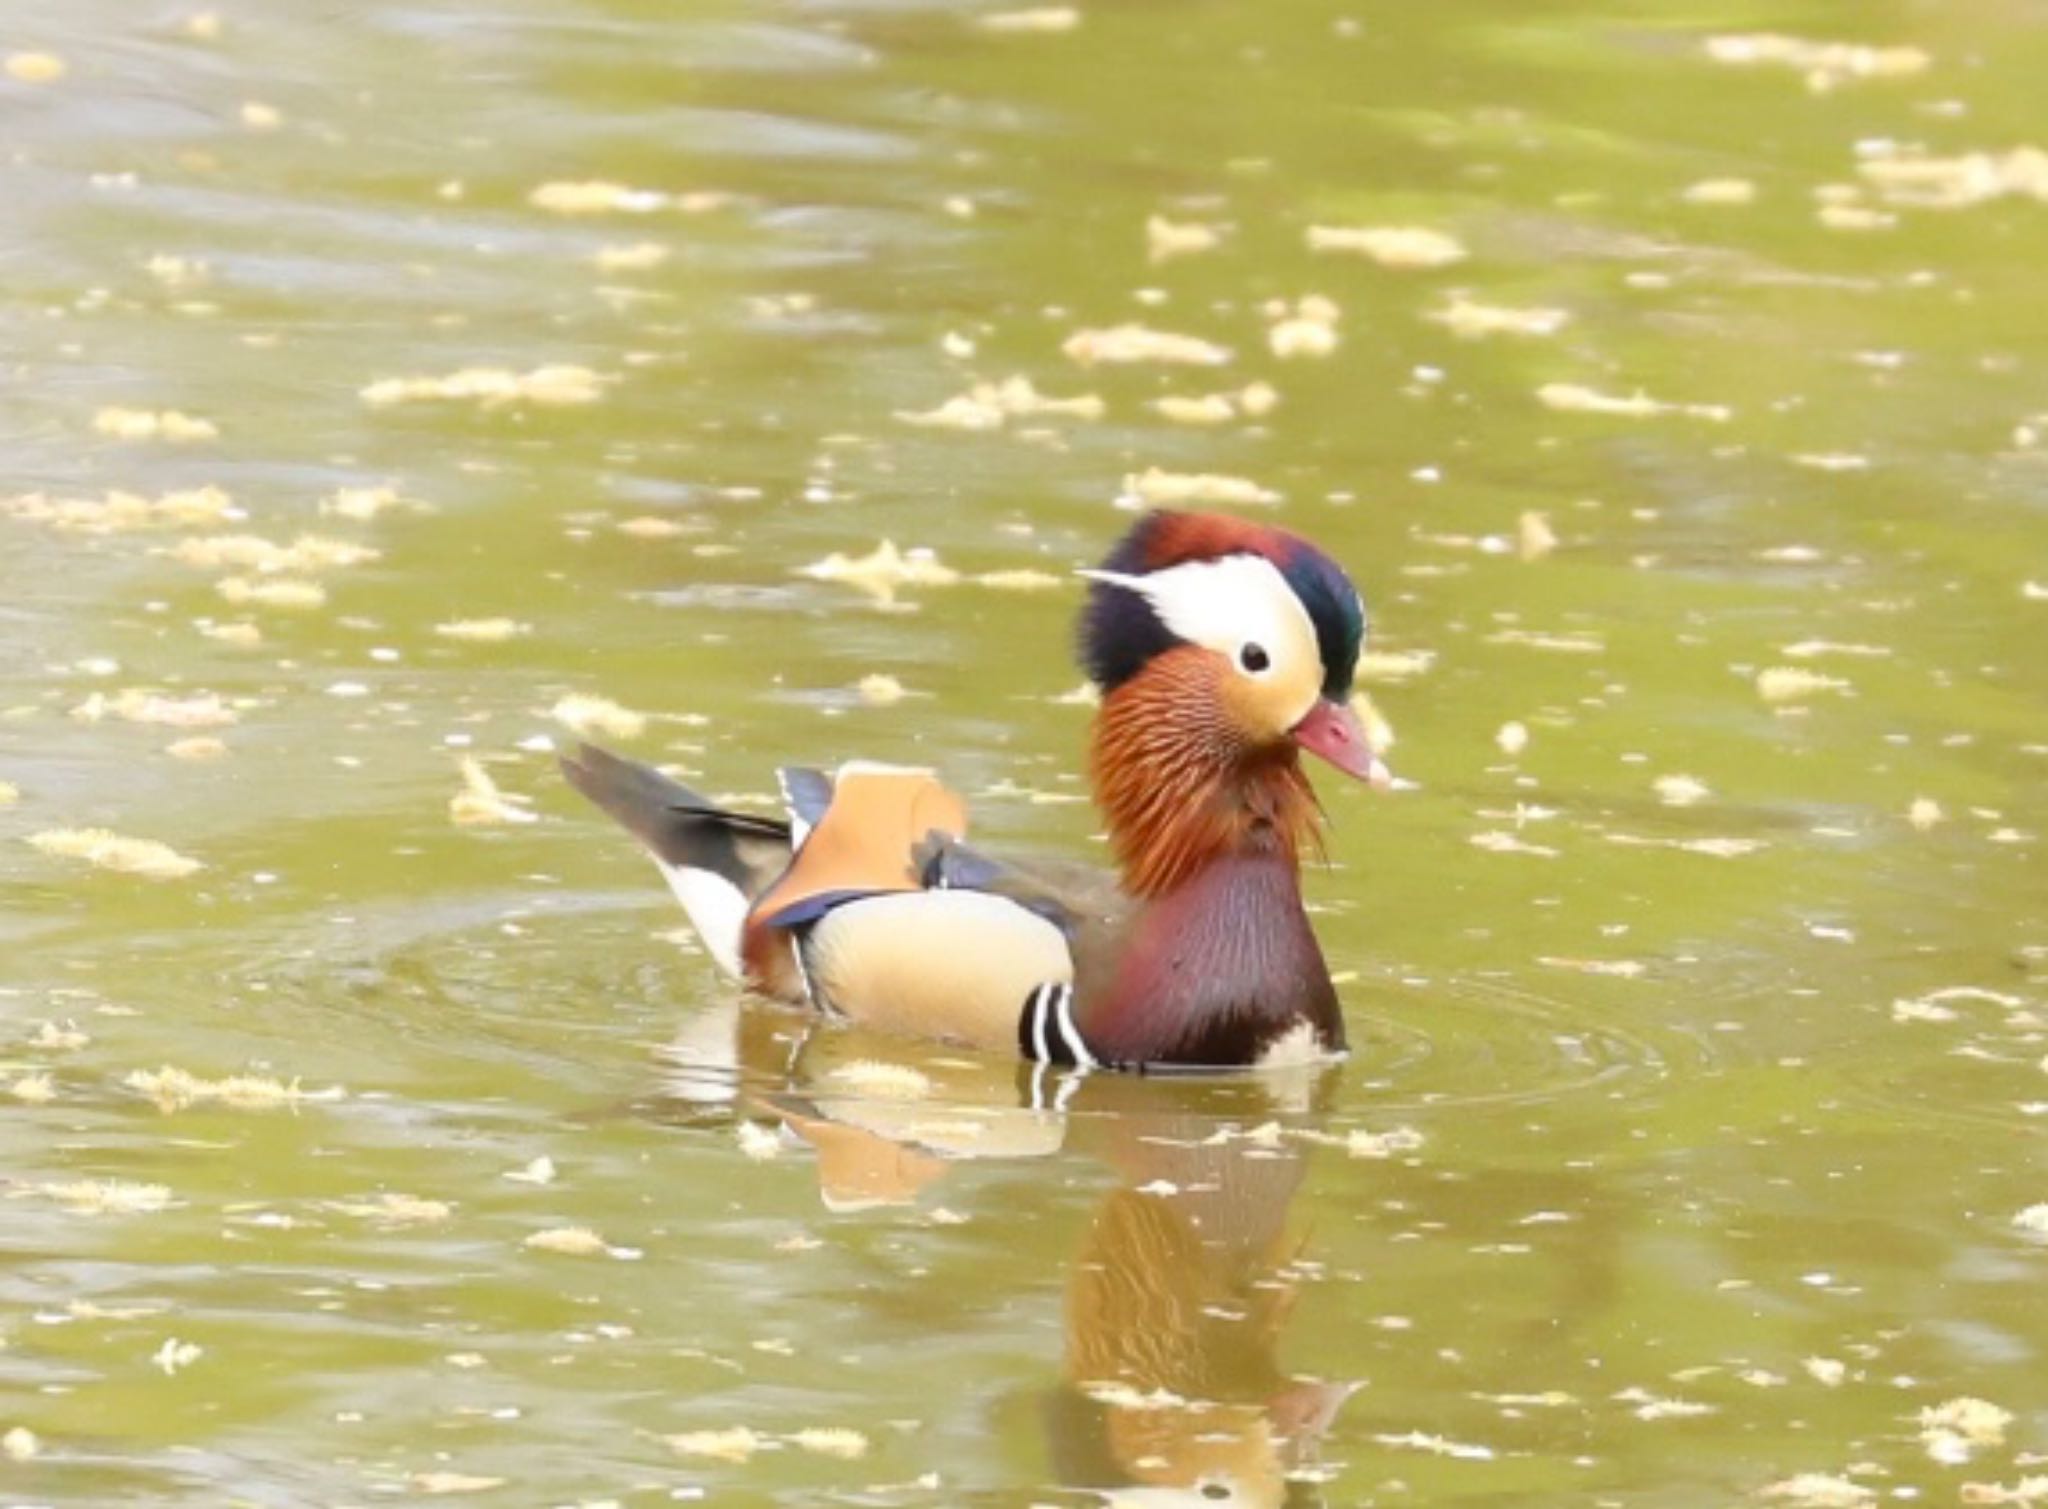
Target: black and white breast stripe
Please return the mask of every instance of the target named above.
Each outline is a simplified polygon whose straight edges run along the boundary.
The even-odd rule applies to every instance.
[[[1019,1045],[1022,1056],[1031,1061],[1087,1068],[1097,1067],[1099,1061],[1090,1051],[1075,1021],[1073,1010],[1073,986],[1069,983],[1048,983],[1033,990],[1026,1001],[1019,1020]]]

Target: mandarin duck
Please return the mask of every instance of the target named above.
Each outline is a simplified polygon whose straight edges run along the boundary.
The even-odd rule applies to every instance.
[[[569,782],[631,832],[654,857],[716,964],[758,992],[874,1028],[1017,1052],[1033,1061],[1086,1068],[1225,1068],[1340,1054],[1347,1043],[1341,1009],[1300,892],[1299,855],[1318,835],[1320,809],[1298,758],[1303,750],[1380,789],[1391,782],[1348,698],[1366,630],[1363,600],[1340,566],[1309,542],[1285,530],[1223,515],[1157,511],[1138,520],[1089,579],[1079,630],[1079,657],[1100,695],[1088,765],[1118,868],[999,860],[966,844],[966,806],[929,771],[853,761],[831,774],[797,766],[780,771],[786,821],[722,809],[649,767],[586,745],[561,761]]]

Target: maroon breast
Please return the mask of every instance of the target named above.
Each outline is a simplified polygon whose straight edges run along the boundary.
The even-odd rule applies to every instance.
[[[1126,946],[1107,970],[1107,980],[1084,978],[1079,1005],[1084,1036],[1095,1055],[1111,1063],[1233,1066],[1251,1064],[1276,1039],[1306,1023],[1326,1051],[1339,1051],[1346,1043],[1342,1017],[1321,951],[1302,906],[1297,873],[1290,857],[1249,855],[1217,860],[1175,890],[1149,903],[1126,936]]]

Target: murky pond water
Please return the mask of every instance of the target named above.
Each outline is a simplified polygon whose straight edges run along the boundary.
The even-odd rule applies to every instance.
[[[44,1504],[656,1503],[2048,1503],[2048,331],[2043,19],[2036,8],[1107,3],[1024,13],[828,1],[159,6],[88,1],[5,13],[5,465],[0,498],[0,1501]],[[1068,573],[1176,484],[1238,491],[1348,562],[1376,608],[1369,682],[1410,790],[1333,789],[1330,861],[1308,881],[1359,1051],[1334,1073],[1266,1083],[1091,1080],[1050,1101],[1010,1065],[833,1031],[737,1002],[688,944],[654,873],[553,771],[568,719],[723,794],[766,802],[774,763],[859,755],[942,765],[992,845],[1090,853]],[[1127,324],[1190,338],[1213,365],[1107,361]],[[828,580],[805,568],[888,543],[922,556]],[[469,757],[499,788],[455,809]]]

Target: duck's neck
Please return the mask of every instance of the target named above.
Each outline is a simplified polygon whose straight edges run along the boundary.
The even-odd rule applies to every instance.
[[[1191,649],[1160,655],[1142,673],[1108,694],[1097,714],[1091,752],[1091,775],[1128,893],[1152,899],[1172,893],[1211,863],[1235,857],[1271,856],[1294,868],[1302,845],[1315,839],[1319,809],[1292,744],[1254,747],[1234,730],[1222,701],[1213,657]]]

